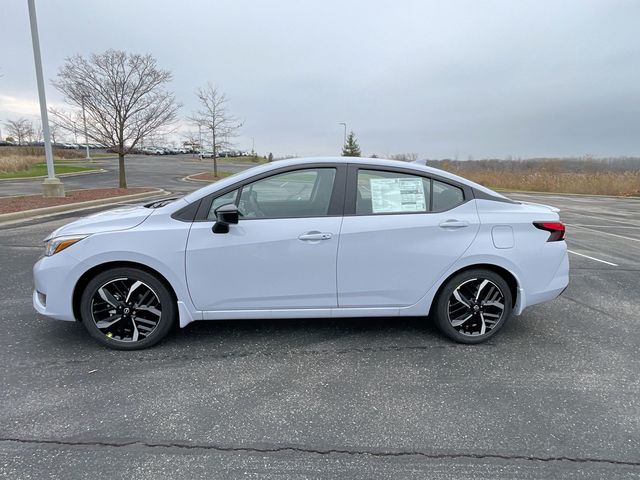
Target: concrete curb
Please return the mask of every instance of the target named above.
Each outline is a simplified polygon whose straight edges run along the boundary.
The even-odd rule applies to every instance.
[[[65,173],[56,175],[57,178],[71,177],[76,176],[99,173],[104,173],[108,171],[101,168],[97,169],[89,170],[81,172]],[[0,182],[7,181],[14,181],[35,180],[48,178],[45,174],[44,176],[21,177],[9,178],[0,178]]]
[[[41,208],[3,214],[0,214],[0,225],[24,221],[60,213],[79,211],[100,206],[120,203],[125,201],[150,198],[160,196],[164,196],[170,194],[166,190],[159,188],[148,192],[143,192],[135,194],[99,199]]]
[[[209,173],[207,172],[200,172],[198,173],[192,174],[182,178],[181,181],[190,182],[212,183],[216,182],[214,181],[191,178],[197,175],[199,175],[203,173]]]

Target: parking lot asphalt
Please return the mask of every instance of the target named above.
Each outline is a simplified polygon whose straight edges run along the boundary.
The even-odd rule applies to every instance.
[[[211,159],[200,160],[192,154],[159,156],[133,155],[126,156],[125,170],[129,187],[152,187],[159,186],[173,192],[180,193],[185,193],[193,190],[201,185],[183,181],[183,177],[193,174],[213,170],[213,163]],[[106,172],[60,177],[67,190],[94,188],[118,187],[118,158],[97,158],[89,165]],[[40,194],[42,190],[41,185],[43,179],[26,179],[22,180],[0,180],[0,197],[15,195]],[[218,160],[220,171],[236,172],[254,164],[231,158]]]
[[[51,231],[81,214],[68,214],[19,225],[0,227],[0,362],[0,478],[120,478],[405,478],[640,478],[640,200],[554,195],[512,194],[513,198],[558,206],[566,223],[571,265],[571,285],[561,297],[549,303],[528,308],[521,317],[514,317],[490,343],[474,346],[455,345],[441,336],[425,319],[372,318],[329,320],[272,320],[195,323],[175,332],[156,348],[137,352],[117,352],[102,348],[92,341],[81,325],[38,318],[31,307],[31,267],[42,252],[42,239]],[[198,187],[179,180],[186,174],[167,164],[155,183],[170,190],[175,183],[186,190]]]

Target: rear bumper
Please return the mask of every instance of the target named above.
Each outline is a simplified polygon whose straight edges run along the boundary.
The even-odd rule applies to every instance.
[[[568,286],[569,282],[569,264],[568,253],[565,252],[560,264],[548,285],[544,289],[533,292],[528,292],[523,298],[524,303],[521,305],[520,312],[515,312],[518,314],[526,307],[552,300],[561,295]]]

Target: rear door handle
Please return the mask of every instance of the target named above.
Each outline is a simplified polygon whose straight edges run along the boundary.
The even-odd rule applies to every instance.
[[[447,229],[457,229],[467,227],[470,225],[468,221],[463,221],[451,219],[443,221],[438,225],[442,228]]]
[[[299,235],[298,239],[302,241],[316,241],[327,240],[332,238],[332,234],[327,232],[312,231]]]

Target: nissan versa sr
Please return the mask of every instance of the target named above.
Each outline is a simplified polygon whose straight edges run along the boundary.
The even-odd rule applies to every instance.
[[[59,228],[45,240],[45,254],[34,266],[33,306],[39,313],[56,319],[82,322],[91,336],[104,345],[118,349],[140,349],[160,341],[176,323],[183,327],[195,320],[399,316],[429,316],[446,336],[461,343],[478,343],[493,337],[513,314],[519,315],[525,307],[556,298],[567,286],[569,267],[563,226],[554,207],[516,202],[473,182],[427,166],[387,160],[344,158],[311,158],[280,161],[252,168],[178,199],[98,213]]]

